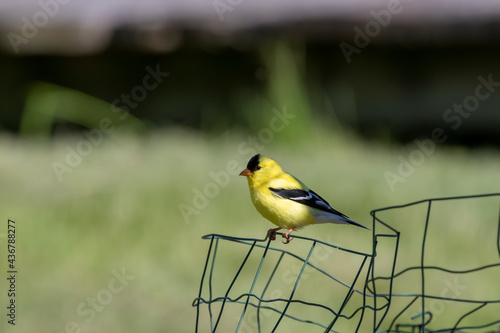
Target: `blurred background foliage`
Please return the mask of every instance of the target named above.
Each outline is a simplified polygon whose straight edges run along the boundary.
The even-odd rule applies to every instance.
[[[334,207],[364,225],[370,225],[370,209],[433,197],[498,192],[500,187],[500,92],[494,91],[455,129],[444,118],[445,112],[475,93],[481,77],[500,82],[499,7],[495,4],[443,3],[439,9],[427,1],[413,1],[348,62],[339,43],[355,44],[356,29],[374,20],[372,11],[386,10],[385,1],[345,2],[298,4],[241,2],[221,18],[212,2],[189,1],[189,8],[176,1],[153,1],[146,6],[131,1],[98,3],[75,0],[67,4],[58,3],[57,12],[15,51],[9,36],[23,34],[23,24],[44,9],[34,0],[22,6],[12,1],[1,2],[0,85],[0,206],[4,216],[0,228],[0,246],[5,246],[7,218],[18,222],[19,304],[18,328],[1,321],[2,331],[77,332],[192,332],[195,312],[190,303],[197,294],[208,243],[199,237],[215,231],[241,237],[263,237],[270,226],[250,204],[246,180],[236,176],[253,154],[260,152],[272,157],[329,201]],[[428,251],[449,260],[483,255],[481,245],[462,247],[460,239],[471,238],[471,230],[496,230],[491,211],[474,205],[462,215],[449,214],[435,232],[458,231],[447,247],[437,242]],[[327,235],[333,244],[370,252],[371,233],[342,227],[319,225],[299,231],[310,238]],[[122,268],[134,278],[106,304],[93,309],[92,302]],[[394,225],[412,245],[422,225],[407,216],[394,219]],[[496,296],[497,275],[491,274],[481,281]],[[435,129],[443,129],[445,143],[430,143]],[[449,323],[454,314],[435,316],[435,327]],[[234,257],[221,272],[233,271]],[[493,319],[488,313],[472,323]],[[419,282],[417,275],[408,280],[409,286]],[[78,309],[89,310],[95,317],[83,315]],[[6,290],[6,279],[0,279],[1,290]],[[427,152],[415,140],[426,143]],[[2,291],[0,302],[8,301]],[[400,322],[412,322],[408,315]]]

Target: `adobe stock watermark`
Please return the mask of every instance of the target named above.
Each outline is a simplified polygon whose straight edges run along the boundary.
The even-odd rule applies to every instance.
[[[44,27],[49,23],[50,19],[56,16],[59,12],[60,6],[68,4],[71,0],[38,0],[37,3],[40,9],[34,13],[31,17],[23,16],[21,18],[21,26],[20,30],[21,34],[10,32],[6,35],[16,55],[20,50],[20,46],[29,43],[29,41],[36,37],[40,29]]]
[[[224,15],[227,12],[231,12],[233,11],[235,7],[239,6],[244,1],[242,0],[212,0],[212,4],[218,16],[220,21],[222,22],[225,20]]]
[[[405,182],[407,178],[414,174],[417,168],[423,164],[436,150],[437,144],[443,144],[449,137],[444,128],[436,127],[431,132],[430,138],[414,141],[416,148],[411,151],[407,156],[399,155],[398,157],[399,163],[395,171],[385,171],[384,176],[391,192],[395,191],[396,184]],[[452,107],[445,110],[442,116],[444,123],[451,127],[451,130],[456,130],[461,127],[464,121],[475,113],[479,109],[481,102],[487,100],[496,90],[500,85],[500,81],[494,81],[491,73],[486,78],[481,75],[477,77],[478,83],[473,93],[465,97],[461,103],[454,103]]]
[[[348,64],[351,64],[353,54],[358,54],[371,43],[372,39],[377,37],[381,33],[382,29],[387,27],[391,22],[393,16],[400,14],[403,10],[403,6],[400,0],[388,0],[386,8],[378,10],[371,10],[370,15],[373,19],[365,23],[363,30],[356,25],[353,29],[355,33],[353,40],[353,45],[346,42],[341,42],[339,46]],[[404,2],[409,2],[412,0],[407,0]]]
[[[82,302],[77,305],[75,310],[80,320],[76,321],[68,321],[60,331],[56,333],[82,333],[82,324],[87,324],[93,321],[99,313],[102,313],[105,309],[113,300],[114,296],[124,291],[125,287],[129,286],[129,282],[135,280],[136,276],[127,274],[124,267],[120,272],[116,270],[112,270],[111,273],[113,276],[108,282],[105,288],[100,290],[88,297]]]
[[[74,146],[66,145],[65,150],[67,152],[63,161],[52,161],[51,166],[59,182],[63,181],[66,174],[71,173],[82,163],[84,158],[92,153],[95,147],[99,146],[103,142],[105,135],[111,135],[117,127],[109,117],[103,117],[99,122],[99,127],[88,130],[82,130],[83,139]],[[126,119],[129,115],[130,110],[137,108],[139,104],[145,100],[150,92],[158,87],[170,73],[161,71],[158,63],[154,69],[149,66],[145,67],[146,74],[143,78],[140,85],[135,86],[127,93],[123,93],[111,103],[111,112],[119,114],[118,119],[122,121]]]
[[[437,317],[445,311],[446,305],[453,301],[453,299],[461,296],[463,292],[468,288],[468,286],[460,284],[456,275],[452,281],[446,278],[443,282],[444,286],[439,296],[441,298],[435,298],[429,301],[429,305],[425,308],[432,313],[433,318]],[[420,313],[416,313],[411,317],[416,317],[422,314]],[[450,299],[448,300],[444,298]]]
[[[219,195],[220,191],[228,186],[233,176],[237,176],[243,168],[241,161],[231,160],[226,163],[225,169],[215,172],[211,171],[207,174],[212,180],[200,188],[193,188],[193,197],[189,204],[181,202],[178,207],[185,223],[189,224],[193,216],[197,215],[209,205],[210,201]],[[260,129],[257,135],[252,135],[238,145],[237,152],[242,156],[254,155],[261,151],[274,140],[276,134],[282,132],[285,128],[296,115],[289,113],[285,106],[283,110],[273,109],[273,116],[269,121],[268,127]]]

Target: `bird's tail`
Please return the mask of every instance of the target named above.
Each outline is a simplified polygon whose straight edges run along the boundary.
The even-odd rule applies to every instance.
[[[316,221],[319,223],[328,223],[343,224],[347,224],[357,226],[365,229],[370,230],[370,229],[356,222],[351,220],[348,218],[343,216],[337,215],[331,216],[334,214],[328,214],[322,215],[324,214],[318,214],[320,215],[316,216]]]
[[[343,218],[346,222],[348,224],[357,226],[365,229],[370,230],[370,229],[358,223],[347,218]]]

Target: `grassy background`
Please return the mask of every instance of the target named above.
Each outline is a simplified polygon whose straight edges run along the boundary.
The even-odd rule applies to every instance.
[[[173,332],[193,332],[196,310],[190,305],[197,295],[208,243],[200,237],[211,232],[243,237],[263,237],[271,225],[257,213],[250,202],[246,180],[235,175],[198,213],[185,220],[179,209],[180,204],[192,205],[196,189],[202,190],[213,181],[209,173],[225,170],[229,161],[237,161],[241,170],[252,154],[240,154],[238,147],[249,138],[238,132],[228,132],[217,137],[208,137],[189,131],[170,129],[143,137],[130,135],[116,136],[95,147],[88,156],[59,182],[51,166],[54,161],[64,162],[67,146],[76,147],[80,138],[59,138],[49,145],[4,137],[0,141],[1,169],[0,205],[3,216],[0,238],[2,253],[1,268],[5,271],[7,218],[15,219],[17,228],[18,302],[18,322],[15,328],[7,325],[5,316],[0,325],[2,331],[43,332]],[[473,150],[440,146],[402,183],[397,183],[392,192],[384,176],[385,171],[397,172],[398,156],[406,157],[417,147],[412,144],[405,147],[367,143],[348,133],[334,134],[319,129],[306,143],[291,145],[282,140],[280,132],[260,151],[274,159],[324,197],[336,208],[362,224],[371,226],[370,209],[433,197],[498,192],[500,185],[500,157],[494,149]],[[461,263],[468,268],[472,262],[496,260],[494,245],[499,200],[484,203],[445,207],[438,211],[427,254],[438,264]],[[331,225],[317,225],[299,231],[300,235],[325,239],[337,245],[369,252],[371,247],[371,233],[355,228]],[[398,263],[400,268],[413,263],[421,231],[421,207],[412,214],[392,217],[393,226],[402,231],[402,254]],[[460,281],[473,294],[498,299],[498,273],[483,278]],[[109,283],[114,279],[113,270],[126,273],[131,279],[103,305],[92,311],[92,298],[109,296]],[[232,272],[239,263],[241,253],[228,245],[221,266],[220,291],[226,286],[224,272]],[[312,279],[305,281],[304,290],[324,298],[331,297]],[[331,271],[341,273],[350,269],[333,261],[325,261]],[[408,281],[398,286],[402,290],[419,282],[418,274],[408,274]],[[287,332],[302,332],[303,326],[286,324]],[[442,292],[444,277],[437,277],[436,293]],[[299,241],[286,245],[287,249],[302,250]],[[454,316],[443,311],[440,320],[448,321]],[[473,292],[478,280],[482,288],[480,294]],[[5,312],[6,294],[1,292],[2,307]],[[1,278],[0,289],[6,290],[6,279]],[[445,304],[450,312],[453,306]]]

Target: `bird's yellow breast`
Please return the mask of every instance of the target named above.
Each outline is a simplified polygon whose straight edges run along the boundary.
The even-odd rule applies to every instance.
[[[271,192],[267,187],[263,186],[258,189],[251,189],[251,198],[254,205],[260,214],[278,227],[289,229],[293,228],[298,229],[310,224],[314,224],[314,216],[308,207],[302,204],[286,199],[280,197]]]

